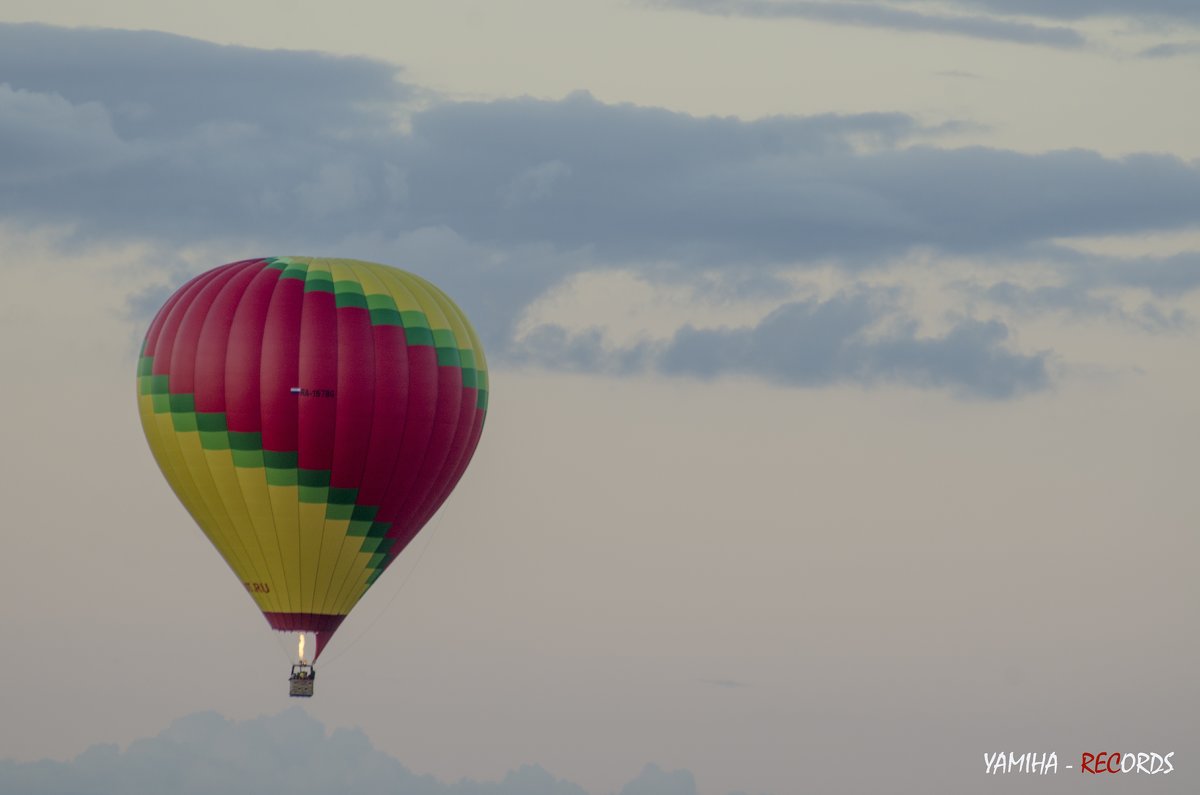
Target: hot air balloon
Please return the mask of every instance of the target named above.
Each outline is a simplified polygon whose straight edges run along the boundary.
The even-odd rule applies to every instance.
[[[349,612],[440,507],[463,474],[479,441],[487,409],[488,381],[483,350],[464,314],[441,290],[418,276],[384,265],[345,259],[270,257],[230,263],[197,276],[177,290],[156,314],[146,335],[138,365],[138,409],[149,447],[172,489],[234,573],[273,630],[300,633],[300,662],[292,668],[291,694],[311,696],[315,661]],[[304,632],[315,635],[311,661],[303,653]]]

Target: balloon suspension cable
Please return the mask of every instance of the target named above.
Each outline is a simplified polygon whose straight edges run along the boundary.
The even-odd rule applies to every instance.
[[[286,636],[288,633],[273,631],[269,633],[273,641],[276,645],[282,657],[290,661],[294,654],[294,646],[291,644]]]
[[[347,652],[365,635],[372,629],[385,614],[408,583],[418,568],[442,525],[446,510],[444,505],[435,516],[431,527],[426,532],[419,534],[427,537],[412,567],[400,582],[396,590],[378,614],[343,648],[334,656],[323,664],[327,668]]]

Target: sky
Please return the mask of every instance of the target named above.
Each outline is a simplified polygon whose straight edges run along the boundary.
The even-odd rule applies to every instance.
[[[728,795],[732,793],[1195,792],[1200,779],[1197,492],[1200,307],[1200,115],[1190,97],[1200,54],[1200,5],[1182,0],[462,0],[158,3],[0,0],[0,359],[7,374],[0,434],[6,554],[1,557],[0,793],[306,790],[471,795]],[[323,657],[317,697],[296,708],[284,691],[294,640],[273,634],[164,483],[135,417],[134,364],[149,318],[186,278],[233,259],[286,254],[359,258],[403,267],[442,286],[474,322],[492,367],[488,424],[472,465],[450,501],[350,616]],[[1170,775],[1079,776],[1083,752],[1176,753]],[[984,753],[1057,752],[1057,775],[986,774]]]

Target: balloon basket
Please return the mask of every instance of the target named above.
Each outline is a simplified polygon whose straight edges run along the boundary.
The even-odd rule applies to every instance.
[[[292,670],[289,680],[289,697],[312,697],[314,692],[315,668],[311,665],[301,663],[292,666]]]

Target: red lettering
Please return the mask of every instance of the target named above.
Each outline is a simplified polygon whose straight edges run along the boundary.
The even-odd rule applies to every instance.
[[[1081,759],[1080,771],[1095,774],[1107,772],[1111,774],[1120,773],[1121,769],[1122,754],[1118,752],[1101,752],[1097,754],[1083,753]]]

